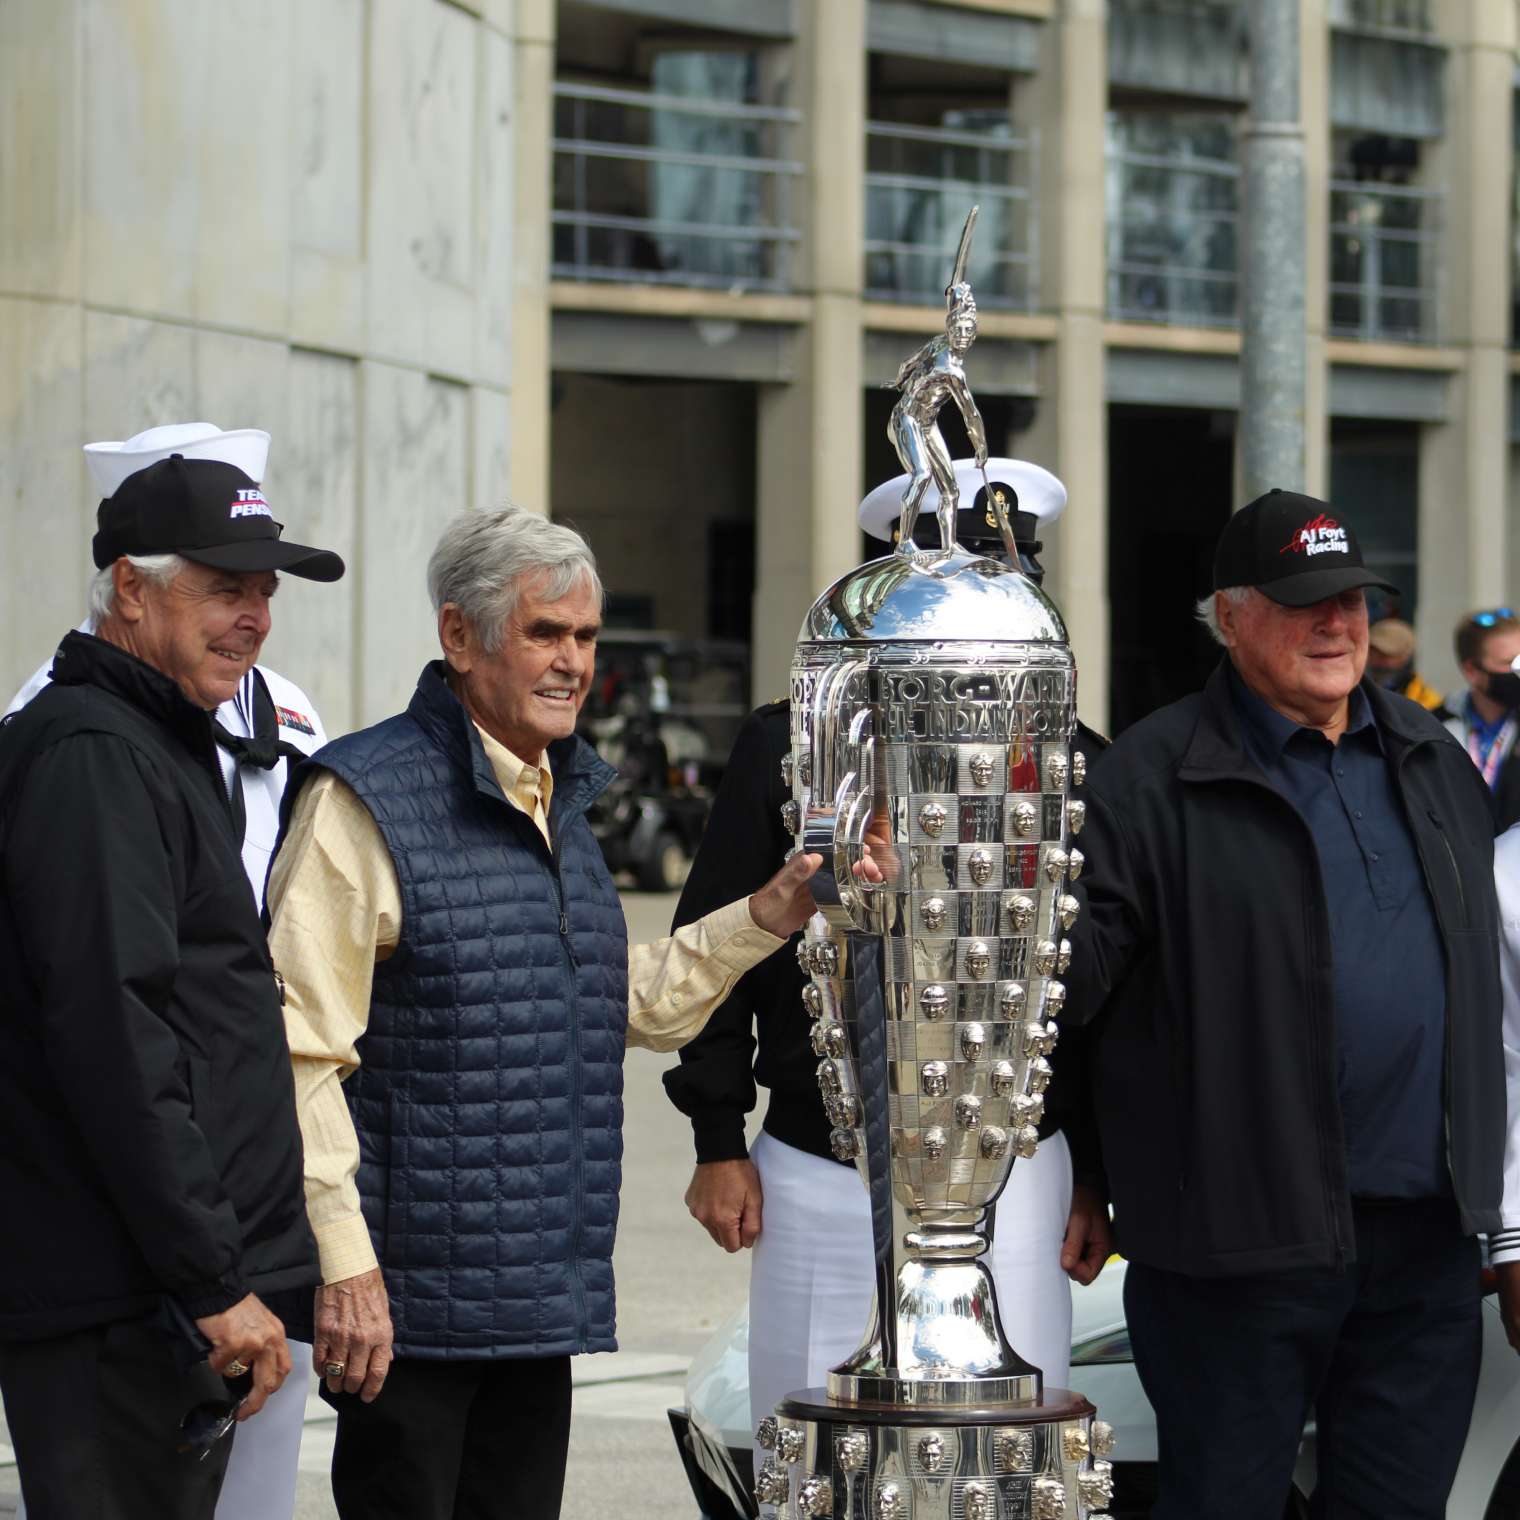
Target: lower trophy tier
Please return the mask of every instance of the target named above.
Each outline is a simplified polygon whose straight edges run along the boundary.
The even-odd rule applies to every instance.
[[[954,1420],[945,1419],[946,1410],[879,1408],[831,1403],[824,1389],[808,1389],[789,1395],[761,1425],[756,1438],[767,1453],[755,1479],[762,1515],[779,1520],[1063,1520],[1083,1520],[1106,1509],[1112,1497],[1111,1463],[1101,1460],[1113,1447],[1113,1432],[1081,1394],[1049,1388],[1034,1403],[955,1410]]]

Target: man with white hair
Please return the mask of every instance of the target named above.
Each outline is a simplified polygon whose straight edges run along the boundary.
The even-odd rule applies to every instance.
[[[344,573],[336,554],[283,541],[258,484],[268,435],[201,432],[156,446],[96,446],[92,465],[104,491],[94,543],[96,634],[68,633],[52,666],[52,683],[0,731],[0,943],[10,972],[0,995],[0,1169],[14,1227],[0,1251],[0,1380],[27,1501],[34,1515],[211,1517],[226,1460],[228,1426],[259,1411],[292,1366],[276,1300],[314,1285],[318,1260],[301,1197],[301,1156],[276,978],[239,857],[241,823],[211,716],[240,689],[268,632],[278,570],[327,581]]]
[[[1063,1022],[1091,1026],[1096,1109],[1126,1272],[1125,1311],[1137,1372],[1157,1416],[1159,1520],[1280,1520],[1307,1418],[1317,1419],[1318,1471],[1312,1514],[1442,1520],[1467,1433],[1481,1362],[1480,1236],[1501,1230],[1506,1114],[1492,814],[1483,781],[1460,745],[1427,710],[1366,678],[1368,585],[1395,591],[1366,567],[1353,528],[1321,500],[1276,490],[1232,516],[1216,548],[1213,595],[1200,609],[1227,654],[1203,691],[1155,712],[1122,733],[1089,771],[1083,874]]]
[[[291,762],[314,752],[328,741],[317,708],[299,687],[264,664],[254,663],[244,675],[234,695],[216,709],[212,722],[218,757],[233,807],[234,828],[241,827],[241,858],[256,902],[262,911],[269,864],[278,835],[280,803]],[[272,1307],[281,1314],[297,1374],[267,1401],[259,1419],[238,1431],[217,1504],[217,1520],[289,1520],[294,1510],[307,1389],[304,1367],[310,1362],[311,1308],[305,1293],[284,1297]],[[238,465],[256,486],[263,482],[270,439],[267,433],[251,429],[226,432],[207,422],[156,426],[122,443],[95,443],[84,449],[92,480],[104,499],[112,497],[128,476],[178,452],[193,458],[218,458]],[[88,614],[77,631],[92,636],[110,615],[115,592],[108,569],[98,572],[88,591]],[[53,661],[49,658],[14,696],[5,714],[19,712],[51,683]]]
[[[308,1206],[337,1312],[316,1325],[327,1398],[339,1411],[332,1486],[342,1520],[462,1514],[548,1520],[559,1513],[569,1430],[571,1354],[615,1350],[611,1260],[620,1185],[622,1064],[626,1042],[667,1051],[691,1038],[741,975],[784,941],[814,911],[806,884],[820,857],[799,855],[762,889],[654,946],[628,948],[620,902],[584,813],[616,774],[574,731],[592,676],[603,594],[590,548],[573,531],[511,506],[462,514],[445,530],[427,568],[444,659],[425,666],[407,712],[329,745],[298,770],[287,798],[288,825],[270,877],[271,949],[287,986],[286,1012],[305,1146]]]

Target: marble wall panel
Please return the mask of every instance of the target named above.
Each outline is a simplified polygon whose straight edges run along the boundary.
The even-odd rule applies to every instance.
[[[87,299],[113,307],[188,318],[194,316],[201,206],[202,167],[197,148],[206,100],[215,94],[218,76],[209,51],[215,30],[216,7],[203,0],[117,0],[83,7],[81,99],[71,104],[81,112],[83,135],[82,191],[85,215],[84,291]]]
[[[445,0],[372,0],[370,36],[370,172],[368,254],[370,347],[374,353],[457,375],[469,374],[473,360],[476,263],[474,206],[477,177],[477,52],[480,24]]]
[[[482,143],[478,222],[480,229],[480,277],[476,290],[476,349],[473,377],[502,385],[510,384],[514,266],[513,161],[513,48],[509,41],[491,28],[482,28]]]
[[[298,26],[292,28],[290,51],[290,334],[299,342],[356,350],[364,345],[362,202],[363,188],[364,0],[303,0]]]
[[[355,537],[358,476],[357,362],[335,355],[295,349],[289,356],[286,420],[272,447],[269,498],[287,539],[331,550],[343,556],[350,572],[337,583],[316,583],[288,574],[283,577],[263,660],[301,686],[310,695],[331,737],[355,728],[353,621],[358,572]]]
[[[14,692],[52,652],[62,635],[82,618],[94,504],[78,443],[82,396],[80,313],[77,308],[36,300],[0,298],[0,350],[9,361],[0,368],[0,562],[5,566],[5,595],[0,597],[0,705],[8,703]]]
[[[149,427],[188,420],[212,420],[195,416],[197,397],[195,378],[196,342],[194,328],[98,311],[86,311],[83,318],[85,367],[82,434],[76,437],[75,446],[98,440],[124,440]]]
[[[473,461],[471,485],[472,505],[478,509],[501,505],[511,499],[510,478],[512,428],[511,399],[507,393],[481,386],[471,387]]]
[[[465,387],[381,362],[362,364],[364,478],[359,532],[362,551],[358,625],[361,652],[357,723],[371,724],[404,708],[424,663],[438,654],[435,620],[426,594],[425,567],[442,527],[469,503],[469,392]]]
[[[79,0],[52,0],[47,5],[0,5],[0,290],[71,297],[78,295],[80,232],[77,117],[72,105],[78,93]]]
[[[289,75],[290,33],[305,0],[197,0],[208,14],[207,50],[195,65],[207,82],[196,138],[181,149],[185,160],[197,168],[201,184],[196,235],[196,315],[203,321],[274,333],[286,331],[288,292],[286,264],[290,224]],[[179,87],[180,80],[163,80],[164,87]]]

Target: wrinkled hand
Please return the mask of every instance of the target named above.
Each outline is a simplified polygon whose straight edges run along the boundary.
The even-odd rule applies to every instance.
[[[316,1289],[313,1369],[324,1377],[326,1362],[345,1364],[343,1378],[326,1377],[327,1387],[333,1392],[358,1393],[364,1402],[371,1402],[380,1391],[392,1359],[393,1332],[387,1294],[379,1268]]]
[[[1072,1201],[1061,1256],[1061,1266],[1073,1280],[1082,1285],[1089,1285],[1097,1278],[1114,1248],[1114,1238],[1107,1205],[1093,1188],[1079,1185],[1073,1188]]]
[[[756,925],[779,938],[786,938],[804,926],[817,909],[808,888],[809,880],[822,864],[821,855],[800,853],[793,856],[769,882],[749,899],[750,914]]]
[[[196,1320],[196,1325],[213,1345],[209,1360],[213,1371],[223,1374],[230,1363],[237,1362],[253,1371],[252,1388],[235,1417],[241,1422],[258,1412],[269,1397],[281,1387],[292,1366],[291,1358],[282,1323],[252,1293],[223,1313]]]
[[[731,1253],[752,1246],[761,1231],[762,1191],[757,1168],[747,1159],[698,1164],[684,1199],[689,1210],[718,1244]]]
[[[1501,1320],[1511,1347],[1520,1353],[1520,1260],[1501,1264],[1494,1268],[1498,1278],[1498,1294]]]

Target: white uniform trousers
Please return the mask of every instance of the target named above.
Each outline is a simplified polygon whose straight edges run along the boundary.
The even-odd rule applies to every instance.
[[[749,1376],[752,1428],[789,1392],[824,1385],[827,1373],[857,1349],[869,1322],[874,1288],[874,1266],[869,1199],[858,1171],[796,1149],[763,1132],[750,1151],[763,1189],[761,1231],[753,1248],[750,1285]],[[1018,1353],[1042,1371],[1046,1387],[1066,1387],[1069,1370],[1071,1311],[1070,1282],[1059,1263],[1072,1194],[1071,1160],[1065,1137],[1059,1133],[1042,1143],[1034,1159],[1017,1161],[995,1211],[996,1229],[990,1260],[1004,1330]]]
[[[256,1415],[236,1426],[230,1459],[215,1512],[215,1520],[292,1520],[295,1508],[298,1465],[312,1361],[311,1345],[289,1340],[292,1368],[282,1387]]]

